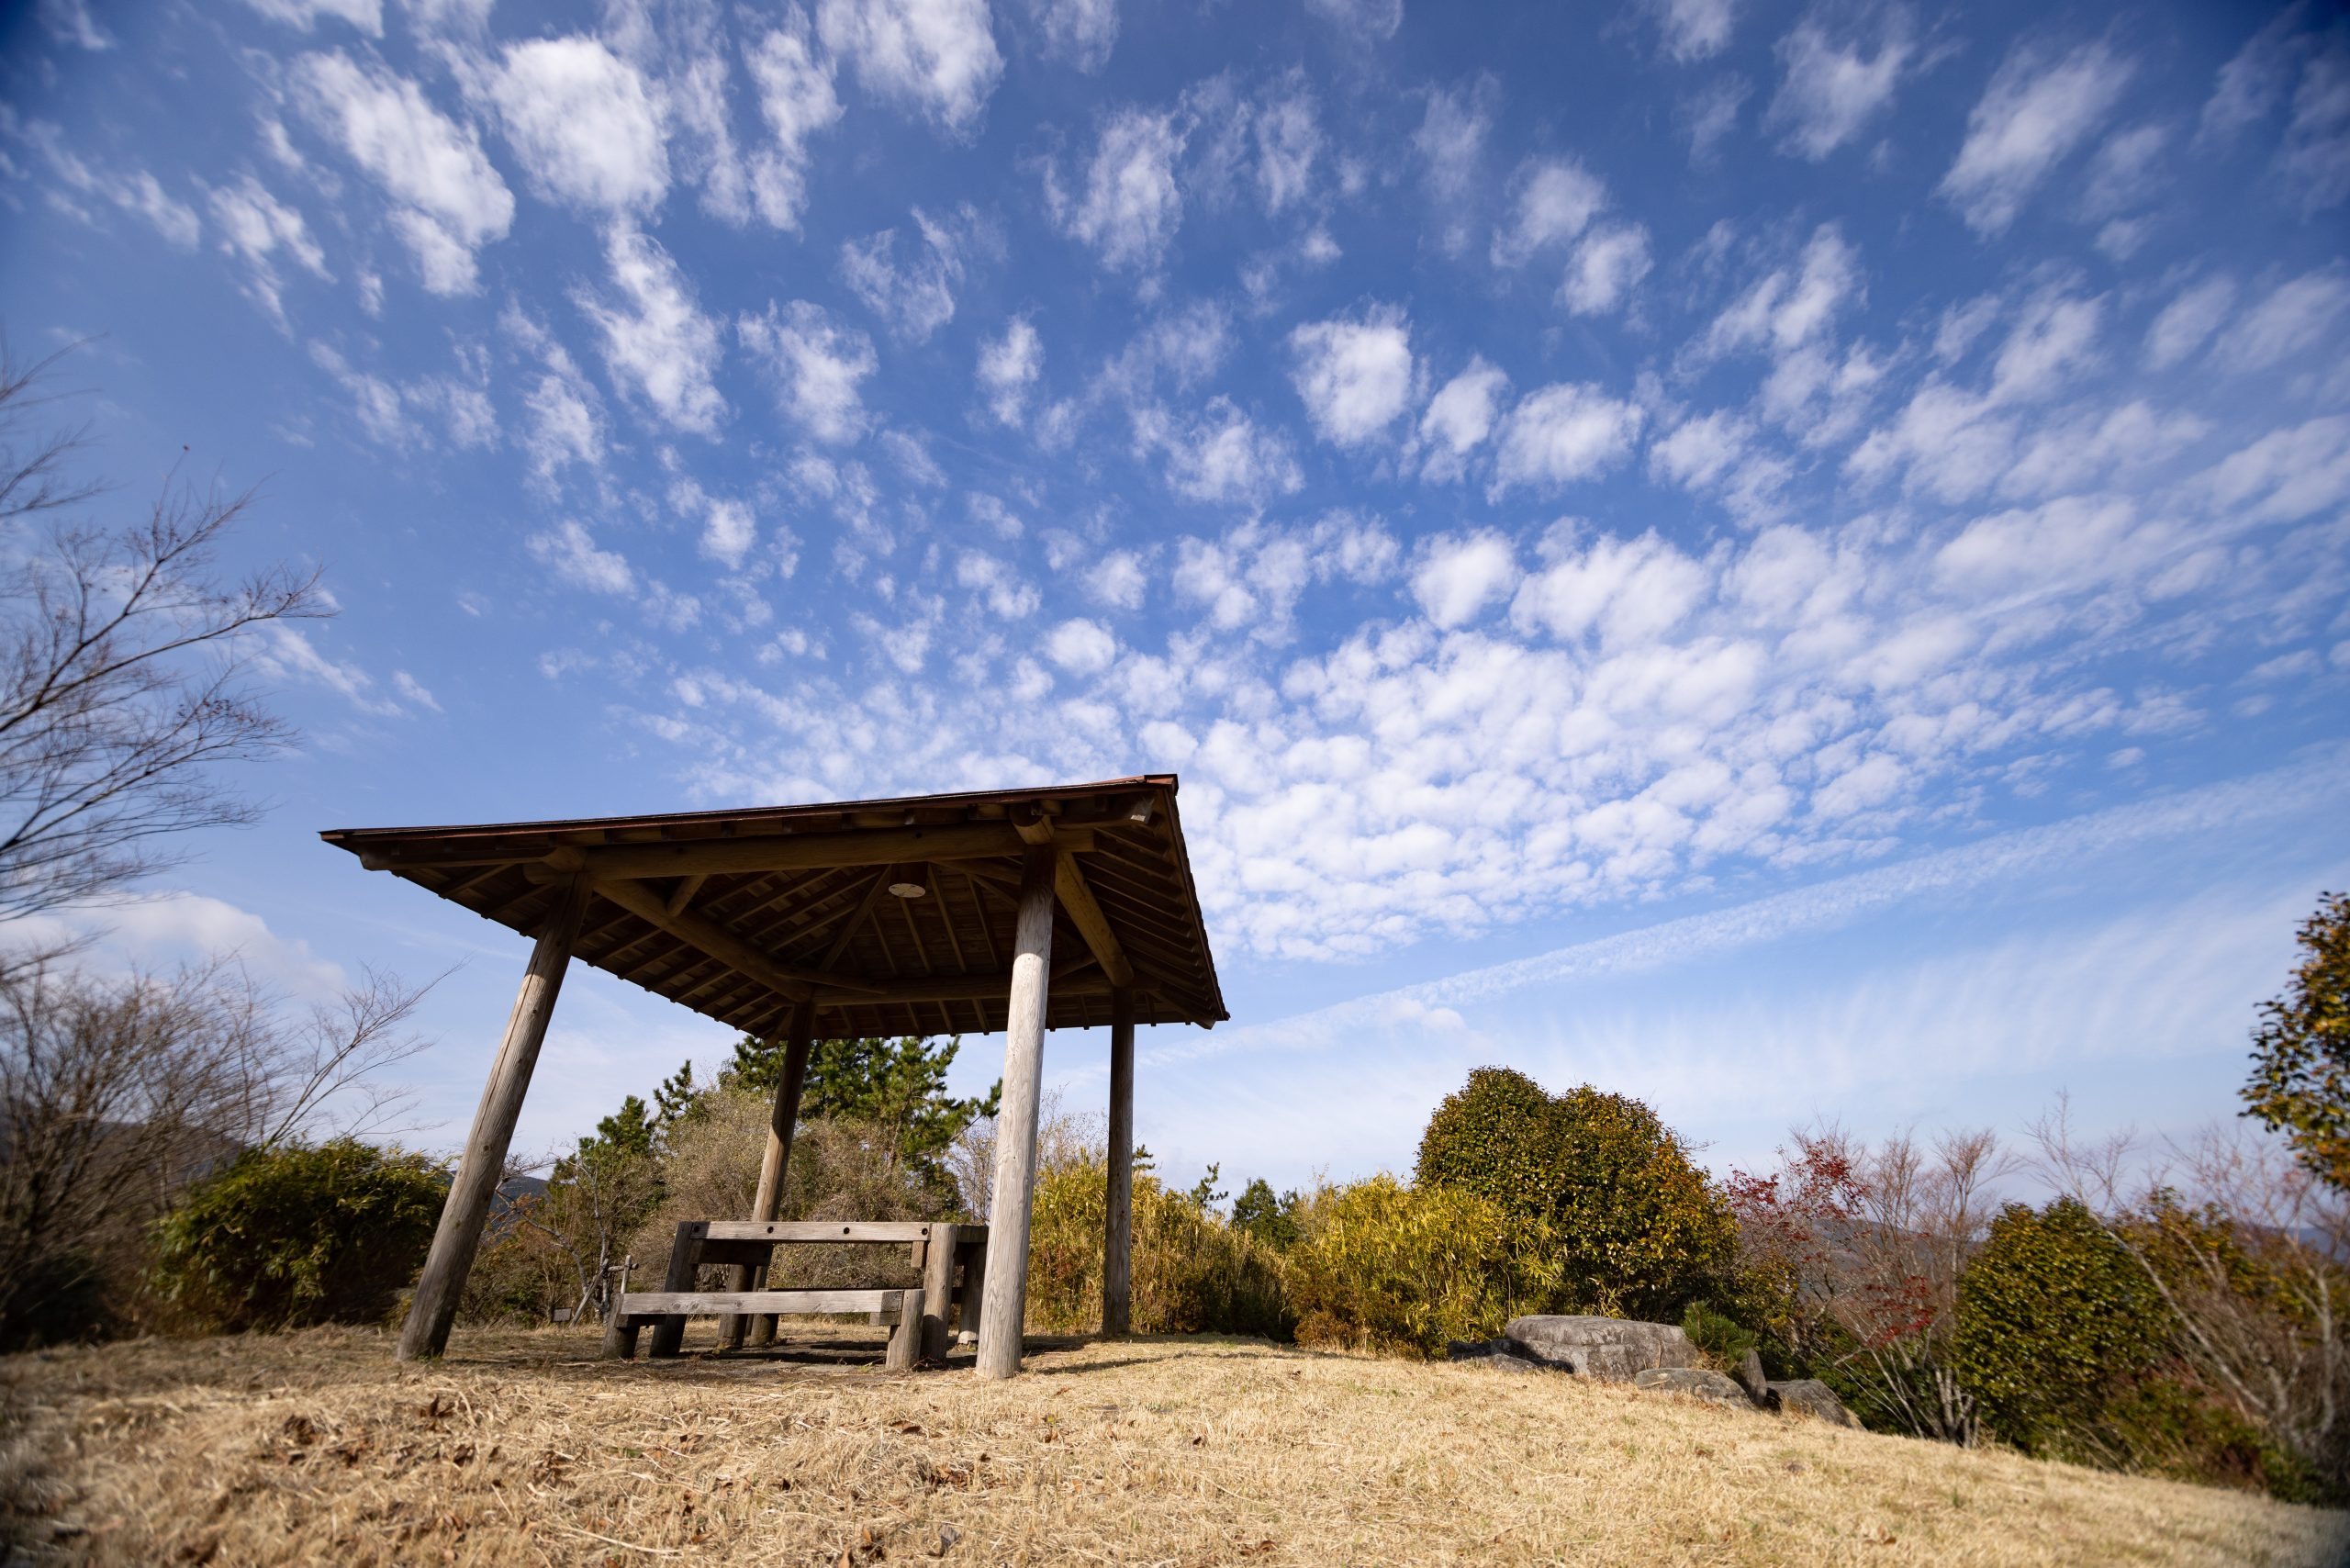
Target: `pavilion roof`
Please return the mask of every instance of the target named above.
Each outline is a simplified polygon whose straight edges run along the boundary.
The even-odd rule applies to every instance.
[[[1047,1027],[1082,1027],[1110,1023],[1113,975],[1130,972],[1138,1022],[1213,1025],[1226,1017],[1177,813],[1175,776],[1152,775],[1087,784],[683,813],[493,824],[325,831],[324,841],[526,935],[538,929],[565,873],[584,870],[597,888],[572,956],[755,1036],[781,1033],[793,1002],[812,993],[823,1037],[1001,1031],[1005,1026],[1017,897],[1025,849],[1047,842],[1060,849]],[[919,885],[920,896],[893,896],[891,886]]]

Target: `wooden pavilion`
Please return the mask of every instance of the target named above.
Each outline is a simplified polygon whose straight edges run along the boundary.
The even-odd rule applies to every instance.
[[[1110,1025],[1109,1205],[1104,1243],[1104,1332],[1126,1331],[1130,1299],[1133,1040],[1136,1022],[1213,1025],[1226,1018],[1176,809],[1177,778],[1154,775],[1091,784],[665,815],[465,826],[329,830],[324,841],[536,940],[399,1342],[402,1360],[442,1352],[565,969],[575,957],[747,1034],[789,1040],[754,1216],[775,1220],[808,1056],[815,1038],[968,1031],[1005,1033],[1006,1055],[978,1355],[982,1376],[1009,1377],[1019,1369],[1045,1030]]]

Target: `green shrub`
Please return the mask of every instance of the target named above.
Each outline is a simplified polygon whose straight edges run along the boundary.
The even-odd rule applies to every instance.
[[[1425,1357],[1439,1354],[1448,1340],[1490,1338],[1516,1312],[1539,1307],[1517,1293],[1516,1241],[1525,1232],[1499,1205],[1472,1192],[1451,1186],[1406,1186],[1382,1174],[1363,1182],[1317,1192],[1304,1205],[1304,1238],[1286,1255],[1284,1271],[1300,1343]]]
[[[422,1156],[381,1149],[345,1137],[315,1147],[287,1146],[247,1152],[189,1191],[161,1224],[156,1272],[158,1292],[204,1321],[226,1330],[274,1329],[327,1322],[381,1322],[422,1263],[445,1198],[446,1184],[439,1167]]]
[[[1235,1229],[1189,1193],[1172,1193],[1148,1173],[1137,1173],[1134,1181],[1130,1325],[1138,1333],[1223,1332],[1287,1338],[1294,1323],[1283,1293],[1279,1256],[1249,1235]],[[1090,1159],[1047,1170],[1037,1182],[1032,1213],[1026,1323],[1032,1330],[1086,1333],[1101,1322],[1102,1249],[1107,1204],[1106,1166]]]
[[[1718,1367],[1732,1368],[1751,1350],[1757,1350],[1761,1338],[1756,1331],[1743,1326],[1733,1316],[1704,1303],[1693,1303],[1685,1309],[1681,1323],[1684,1333],[1695,1347]]]
[[[1951,1356],[1953,1368],[1993,1431],[2027,1452],[2077,1458],[2109,1457],[2109,1403],[2163,1363],[2172,1320],[2143,1271],[2081,1204],[2064,1198],[2039,1211],[2011,1204],[1993,1221],[1988,1237],[1961,1274]]]
[[[1443,1100],[1423,1133],[1415,1176],[1417,1185],[1446,1187],[1472,1193],[1493,1204],[1513,1221],[1548,1218],[1557,1203],[1561,1133],[1557,1103],[1530,1079],[1514,1070],[1490,1067],[1474,1070],[1463,1088]]]
[[[1585,1311],[1670,1321],[1728,1277],[1735,1263],[1736,1228],[1725,1200],[1652,1111],[1638,1100],[1582,1086],[1555,1098],[1516,1070],[1485,1067],[1439,1106],[1423,1135],[1416,1174],[1418,1185],[1472,1193],[1495,1205],[1518,1234],[1513,1252],[1524,1251],[1539,1232],[1554,1236],[1558,1296],[1544,1310]]]

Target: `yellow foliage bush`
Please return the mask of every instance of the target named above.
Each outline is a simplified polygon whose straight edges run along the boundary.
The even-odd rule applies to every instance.
[[[1407,1186],[1385,1175],[1315,1193],[1304,1208],[1303,1239],[1285,1255],[1285,1282],[1301,1344],[1427,1357],[1439,1353],[1448,1340],[1490,1338],[1516,1312],[1541,1308],[1528,1296],[1556,1288],[1553,1282],[1528,1277],[1544,1254],[1525,1245],[1528,1224],[1512,1222],[1498,1204],[1457,1187]]]
[[[1149,1174],[1137,1174],[1134,1182],[1131,1327],[1137,1333],[1224,1332],[1288,1338],[1292,1320],[1285,1305],[1279,1256],[1183,1193],[1170,1192]],[[1087,1332],[1101,1323],[1102,1250],[1107,1203],[1106,1166],[1097,1159],[1058,1165],[1039,1175],[1033,1205],[1026,1327],[1038,1332]]]

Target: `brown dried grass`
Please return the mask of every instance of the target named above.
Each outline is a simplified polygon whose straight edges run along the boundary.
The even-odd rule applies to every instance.
[[[1265,1563],[2325,1563],[2343,1560],[2344,1517],[2261,1498],[1838,1429],[1569,1379],[1337,1355],[1211,1337],[1033,1345],[1028,1376],[982,1384],[959,1351],[951,1369],[890,1376],[855,1355],[600,1364],[587,1329],[461,1332],[446,1361],[401,1368],[382,1336],[341,1329],[241,1339],[133,1342],[0,1359],[0,1517],[27,1561],[256,1563],[864,1563],[944,1556],[948,1562]],[[878,1329],[815,1329],[841,1352],[878,1353]],[[696,1324],[688,1351],[710,1345],[711,1325]]]

